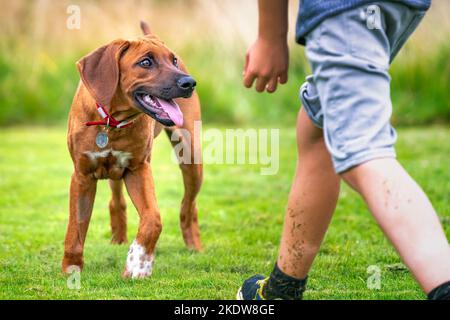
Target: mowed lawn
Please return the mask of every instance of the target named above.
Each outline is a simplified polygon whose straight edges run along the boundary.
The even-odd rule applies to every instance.
[[[184,246],[179,229],[178,210],[183,191],[180,171],[170,160],[171,147],[165,135],[158,137],[153,150],[153,166],[158,200],[163,222],[163,231],[158,244],[153,277],[138,281],[123,280],[120,275],[124,266],[128,247],[109,245],[110,238],[108,204],[110,194],[106,181],[100,182],[85,249],[85,268],[81,276],[81,290],[70,290],[60,271],[60,262],[63,252],[63,243],[68,215],[68,190],[72,164],[66,148],[65,127],[1,129],[0,133],[0,299],[234,299],[236,291],[245,278],[256,273],[269,273],[276,258],[286,201],[296,160],[294,128],[281,129],[280,172],[274,176],[259,175],[259,167],[254,165],[205,165],[204,185],[198,201],[204,253],[189,252]],[[380,231],[358,195],[344,186],[338,207],[322,248],[310,274],[309,287],[304,299],[423,299],[424,295]],[[450,128],[437,127],[399,130],[398,154],[401,161],[427,192],[441,216],[448,237],[450,234]],[[367,267],[377,265],[381,271],[381,290],[367,289]],[[129,240],[133,239],[138,223],[137,214],[129,201]]]

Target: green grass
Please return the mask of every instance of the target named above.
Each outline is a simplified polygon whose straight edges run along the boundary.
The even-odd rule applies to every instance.
[[[205,251],[199,254],[185,250],[178,226],[178,210],[182,192],[181,177],[178,168],[169,161],[171,149],[164,135],[157,139],[154,149],[153,164],[158,199],[164,226],[158,245],[154,274],[151,278],[143,281],[125,281],[120,277],[127,251],[127,246],[110,246],[109,216],[107,206],[109,191],[105,182],[100,182],[85,250],[86,265],[81,278],[81,291],[69,290],[60,271],[60,261],[63,251],[63,240],[67,221],[68,189],[72,166],[65,144],[65,128],[12,128],[0,131],[0,299],[233,299],[237,288],[247,276],[257,273],[269,273],[275,260],[283,219],[283,212],[295,164],[295,137],[293,128],[281,130],[280,173],[275,176],[260,176],[258,166],[206,165],[204,185],[199,200],[200,220]],[[377,227],[362,201],[346,186],[324,244],[310,274],[309,288],[304,299],[422,299],[424,295],[407,271],[397,267],[399,258]],[[427,192],[441,216],[448,236],[450,235],[450,174],[448,164],[450,128],[436,127],[427,129],[403,129],[399,131],[398,155],[401,161]],[[370,290],[366,288],[367,267],[371,265],[378,265],[382,271],[382,290]],[[137,214],[129,202],[129,236],[131,240],[137,229]]]

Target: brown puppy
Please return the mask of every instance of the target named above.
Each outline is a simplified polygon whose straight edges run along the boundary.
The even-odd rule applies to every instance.
[[[73,266],[83,268],[83,248],[93,207],[98,179],[109,179],[112,192],[112,197],[109,206],[111,219],[112,243],[127,243],[126,218],[126,205],[122,189],[123,180],[129,195],[139,214],[140,222],[137,236],[130,248],[124,272],[125,277],[139,278],[151,275],[155,246],[162,228],[156,200],[150,162],[153,137],[157,136],[164,127],[169,136],[175,131],[183,138],[188,132],[191,143],[183,147],[191,149],[191,163],[180,164],[183,176],[185,191],[181,204],[180,221],[182,233],[187,246],[195,250],[201,250],[200,236],[197,218],[196,198],[202,182],[202,162],[194,159],[194,155],[199,153],[200,143],[194,133],[194,122],[201,120],[199,99],[194,91],[195,81],[189,76],[181,60],[155,36],[150,33],[150,29],[145,23],[141,23],[145,36],[134,41],[116,40],[84,57],[77,64],[81,80],[70,111],[68,126],[68,146],[74,165],[70,189],[70,212],[62,268],[64,272],[72,271]],[[102,106],[104,111],[97,109],[96,103]],[[120,123],[119,128],[113,127]],[[109,120],[105,113],[110,115]]]

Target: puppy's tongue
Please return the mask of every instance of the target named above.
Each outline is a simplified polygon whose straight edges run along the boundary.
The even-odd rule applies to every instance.
[[[155,98],[159,104],[159,105],[167,114],[172,121],[178,126],[182,126],[183,124],[183,115],[178,105],[175,101],[171,99],[169,100],[164,100],[159,98]]]

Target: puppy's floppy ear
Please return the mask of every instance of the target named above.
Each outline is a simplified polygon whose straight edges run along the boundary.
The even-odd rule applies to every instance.
[[[119,80],[119,61],[123,52],[129,47],[130,43],[124,40],[116,40],[109,44],[99,48],[81,59],[77,63],[77,67],[83,83],[96,101],[104,106],[109,106],[118,86]]]
[[[145,22],[141,20],[140,24],[141,30],[142,30],[144,35],[150,35],[152,33],[151,30],[150,26]]]

